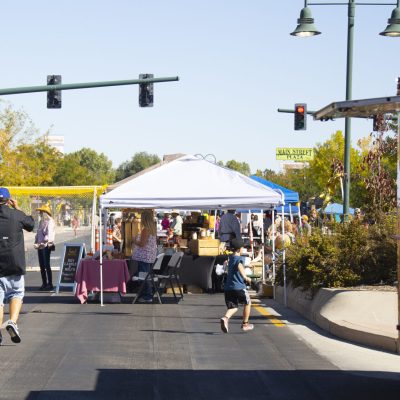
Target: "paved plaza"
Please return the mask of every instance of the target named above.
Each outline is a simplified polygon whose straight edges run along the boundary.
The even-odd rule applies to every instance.
[[[336,340],[293,312],[280,306],[271,300],[264,301],[264,305],[254,307],[251,320],[255,325],[255,331],[244,333],[240,329],[240,316],[231,321],[229,335],[220,332],[219,319],[225,312],[223,293],[188,295],[177,305],[170,297],[165,304],[131,304],[134,295],[126,295],[121,304],[107,304],[103,307],[96,303],[81,305],[67,290],[58,295],[36,291],[41,281],[39,272],[29,272],[27,276],[27,294],[19,324],[22,340],[20,345],[13,344],[5,331],[0,354],[1,365],[0,384],[0,399],[239,399],[359,399],[396,398],[400,389],[400,365],[399,356],[360,347]]]

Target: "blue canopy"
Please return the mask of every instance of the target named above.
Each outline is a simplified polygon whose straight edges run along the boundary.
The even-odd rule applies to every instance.
[[[343,214],[343,205],[338,203],[331,203],[326,206],[325,209],[320,209],[319,211],[326,214]],[[352,215],[354,215],[354,210],[353,208],[349,208],[349,213]]]
[[[299,207],[294,205],[291,205],[289,211],[289,206],[287,203],[284,207],[283,205],[284,210],[284,214],[290,214],[290,210],[292,214],[298,214],[299,212]],[[275,208],[275,211],[280,214],[282,213],[282,206],[280,206]]]
[[[285,199],[285,203],[295,203],[299,202],[299,196],[297,192],[291,190],[274,183],[256,175],[251,175],[250,178],[270,188],[274,189],[278,189],[282,191],[284,195]]]

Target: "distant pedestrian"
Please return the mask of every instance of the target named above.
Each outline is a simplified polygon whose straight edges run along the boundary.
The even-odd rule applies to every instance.
[[[251,308],[251,300],[246,286],[246,282],[251,284],[251,280],[248,276],[247,278],[241,256],[240,257],[241,251],[244,245],[242,240],[238,239],[232,239],[230,244],[231,250],[235,252],[229,257],[228,264],[228,271],[226,281],[224,286],[226,307],[228,308],[224,316],[220,320],[221,329],[224,333],[228,333],[229,327],[229,320],[238,310],[239,303],[244,305],[243,314],[243,319],[241,327],[243,331],[249,331],[254,329],[254,325],[249,323],[249,320]]]
[[[74,231],[74,235],[76,238],[77,234],[77,230],[79,226],[80,222],[79,224],[79,219],[77,215],[74,215],[71,223],[73,231]]]
[[[169,214],[167,213],[165,213],[161,222],[162,230],[168,230],[170,227],[170,221]]]
[[[39,226],[35,238],[34,246],[38,251],[38,256],[42,281],[42,285],[39,290],[44,291],[50,291],[54,289],[52,282],[52,274],[50,262],[50,257],[51,251],[55,250],[54,239],[55,241],[55,223],[52,217],[50,206],[45,204],[36,210],[39,212],[40,218]]]
[[[312,232],[312,230],[311,226],[308,222],[308,216],[306,215],[302,215],[301,219],[302,223],[301,225],[303,233],[307,236],[311,236]]]
[[[23,212],[19,208],[16,200],[12,199],[7,188],[2,187],[0,190],[0,326],[2,326],[4,313],[4,306],[5,302],[9,301],[9,311],[10,319],[6,322],[5,327],[6,331],[10,334],[12,342],[17,343],[21,342],[21,338],[18,329],[17,322],[22,305],[25,290],[24,277],[26,268],[24,239],[23,230],[30,232],[34,229],[34,220],[32,216],[28,216]],[[3,338],[0,330],[0,344],[1,346]]]

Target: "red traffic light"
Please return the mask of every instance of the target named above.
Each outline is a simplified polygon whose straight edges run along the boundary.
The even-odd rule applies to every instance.
[[[305,103],[296,103],[294,109],[294,129],[297,130],[306,130],[306,124],[307,104]]]

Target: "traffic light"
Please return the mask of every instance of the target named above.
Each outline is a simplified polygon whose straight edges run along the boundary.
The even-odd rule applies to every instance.
[[[61,90],[49,90],[47,93],[47,108],[50,109],[61,108],[61,103],[62,105],[61,98]],[[56,85],[61,84],[61,75],[48,75],[47,78],[47,85]]]
[[[304,103],[297,103],[296,105],[295,103],[294,118],[294,130],[306,130],[306,123],[307,109],[307,105]]]
[[[153,107],[153,83],[142,83],[144,84],[139,84],[139,103],[140,107]],[[138,79],[147,79],[152,78],[155,76],[152,74],[140,74]]]

